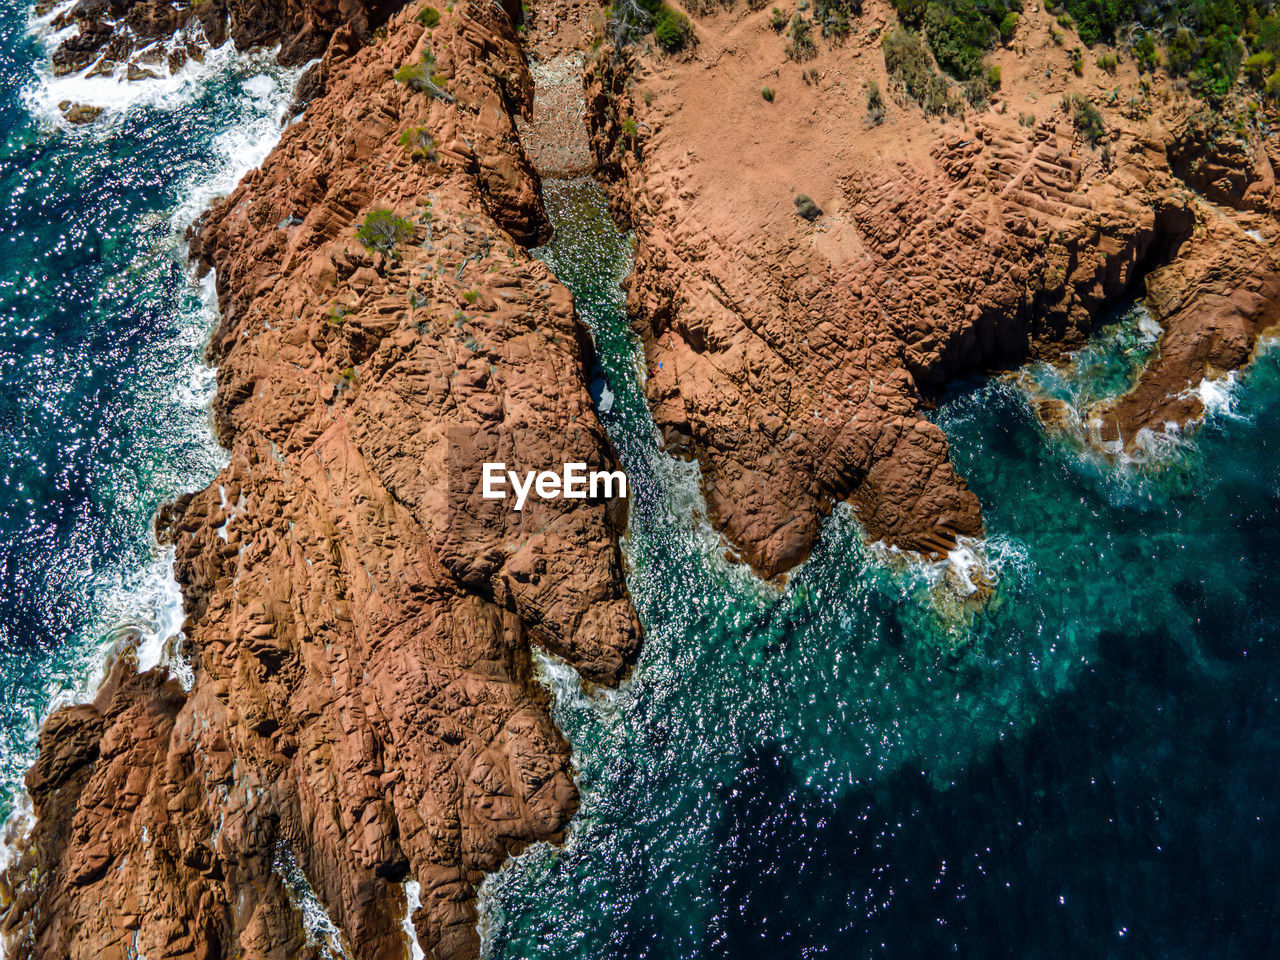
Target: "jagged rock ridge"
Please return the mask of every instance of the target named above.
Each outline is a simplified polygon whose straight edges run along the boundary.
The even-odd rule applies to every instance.
[[[211,485],[162,511],[157,528],[175,545],[194,683],[187,692],[161,668],[138,676],[131,651],[119,655],[94,703],[56,712],[41,731],[39,759],[28,777],[37,823],[4,880],[3,931],[11,958],[317,957],[323,946],[302,924],[301,898],[316,897],[354,958],[407,957],[405,880],[421,883],[421,906],[411,918],[422,948],[435,958],[476,955],[475,885],[528,842],[559,839],[577,804],[567,745],[549,720],[546,695],[531,677],[530,643],[541,644],[597,683],[616,683],[637,651],[641,632],[626,592],[616,537],[626,519],[609,502],[532,501],[521,515],[477,496],[474,458],[495,454],[526,469],[576,460],[608,467],[614,456],[592,408],[585,377],[587,342],[566,289],[520,246],[548,236],[537,180],[515,135],[514,116],[530,107],[532,85],[509,18],[494,2],[457,2],[431,30],[399,14],[382,40],[331,66],[327,89],[263,164],[209,214],[192,242],[193,255],[216,271],[222,321],[209,349],[218,366],[217,425],[231,462]],[[369,252],[353,233],[373,208],[393,210],[408,226],[393,252]],[[437,96],[394,81],[392,72],[430,52]],[[295,861],[310,891],[288,880]]]

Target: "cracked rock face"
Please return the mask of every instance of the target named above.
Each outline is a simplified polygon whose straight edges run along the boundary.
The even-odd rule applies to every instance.
[[[421,884],[421,905],[409,919],[423,950],[437,958],[477,954],[475,889],[482,876],[530,842],[559,839],[577,803],[567,744],[550,721],[546,694],[532,678],[531,643],[558,654],[594,683],[617,683],[638,650],[640,630],[625,587],[617,537],[626,518],[613,503],[532,500],[519,515],[477,495],[478,460],[494,456],[524,470],[577,461],[612,469],[613,453],[591,406],[585,375],[587,341],[568,291],[520,246],[548,236],[537,180],[514,134],[514,116],[530,107],[531,82],[507,15],[494,3],[457,3],[431,32],[401,13],[381,41],[331,64],[326,91],[286,133],[272,155],[200,223],[191,252],[215,271],[223,320],[209,348],[218,367],[217,428],[231,461],[211,486],[164,509],[156,526],[175,545],[194,683],[188,691],[159,668],[139,676],[130,650],[119,655],[94,703],[55,712],[42,731],[39,759],[28,778],[36,824],[3,882],[3,932],[12,958],[318,957],[322,943],[303,923],[303,902],[319,903],[354,958],[407,957],[405,881]],[[444,99],[394,82],[392,72],[430,49]],[[371,253],[354,234],[374,208],[402,217],[398,240]]]
[[[996,109],[971,113],[963,124],[931,120],[909,101],[895,102],[884,127],[864,118],[867,83],[894,90],[873,34],[855,33],[854,50],[825,46],[812,68],[768,71],[786,57],[763,12],[698,20],[698,46],[681,58],[638,52],[597,57],[588,68],[588,117],[615,208],[637,231],[636,270],[628,285],[628,306],[646,347],[649,401],[669,447],[699,460],[711,518],[745,560],[767,577],[786,572],[806,557],[832,504],[849,499],[871,538],[935,557],[983,530],[980,504],[951,466],[946,439],[922,414],[934,392],[959,376],[1078,348],[1115,303],[1142,296],[1164,330],[1159,353],[1133,392],[1104,411],[1101,437],[1127,449],[1141,430],[1185,423],[1204,413],[1190,389],[1205,376],[1246,363],[1261,331],[1279,321],[1274,157],[1264,145],[1206,125],[1196,103],[1150,97],[1133,117],[1105,109],[1109,135],[1105,151],[1078,136],[1058,96],[1065,82],[1101,101],[1115,77],[1047,81],[1039,60],[1004,64],[1005,89],[1040,105],[1034,115]],[[777,85],[776,99],[760,97],[765,81]],[[821,212],[798,213],[806,195]]]

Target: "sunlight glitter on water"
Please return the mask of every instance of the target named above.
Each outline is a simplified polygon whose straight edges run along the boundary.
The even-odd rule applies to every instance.
[[[1025,392],[1004,381],[957,391],[937,412],[959,469],[982,500],[990,538],[942,564],[901,563],[871,547],[847,510],[836,510],[811,557],[782,590],[759,590],[721,570],[707,545],[696,483],[658,449],[616,283],[631,258],[592,185],[547,184],[548,207],[560,233],[543,255],[571,290],[596,342],[600,371],[615,400],[601,415],[632,481],[628,581],[647,634],[639,664],[619,693],[587,694],[569,667],[540,657],[539,674],[552,692],[554,719],[572,743],[583,801],[564,848],[534,847],[484,883],[482,927],[487,957],[617,957],[938,956],[962,942],[971,956],[1006,954],[1009,931],[1059,957],[1063,928],[1087,936],[1095,954],[1119,927],[1139,931],[1160,902],[1116,898],[1141,881],[1117,859],[1113,884],[1055,853],[1059,837],[1089,836],[1100,851],[1121,802],[1141,802],[1162,789],[1167,816],[1194,817],[1196,787],[1157,786],[1123,758],[1148,756],[1186,693],[1174,683],[1213,684],[1222,671],[1204,668],[1204,613],[1243,587],[1236,572],[1202,593],[1203,570],[1231,549],[1217,540],[1232,526],[1198,508],[1192,482],[1227,490],[1237,478],[1210,478],[1197,458],[1140,478],[1042,439]],[[1123,382],[1156,334],[1138,318],[1115,344],[1083,359],[1090,381],[1057,385],[1083,403]],[[940,611],[936,588],[954,579],[960,596],[975,564],[988,567],[996,584],[988,601],[959,619]],[[1020,899],[1050,878],[1071,894],[1070,928],[1044,921]],[[1116,757],[1093,741],[1093,717],[1120,715],[1128,737]],[[1242,441],[1211,420],[1194,448]],[[1110,794],[1077,796],[1076,771],[1115,786]],[[1184,742],[1192,770],[1223,761],[1197,747]],[[1072,761],[1045,765],[1041,740]],[[1143,842],[1140,830],[1119,840],[1123,850]],[[1198,723],[1213,722],[1201,704]]]
[[[213,198],[228,191],[275,144],[298,71],[279,68],[268,55],[237,56],[228,47],[178,78],[134,83],[122,99],[110,78],[72,79],[109,108],[92,126],[70,130],[55,109],[68,96],[63,79],[47,77],[46,47],[26,33],[23,17],[9,16],[0,35],[0,71],[8,98],[0,107],[7,134],[0,167],[6,189],[0,215],[6,250],[0,261],[0,446],[10,458],[0,480],[0,571],[3,580],[0,669],[4,705],[0,710],[0,813],[7,810],[33,757],[37,726],[54,706],[86,698],[96,688],[105,656],[117,644],[137,644],[143,667],[167,661],[181,678],[191,679],[180,654],[181,599],[172,575],[172,551],[157,545],[151,535],[151,515],[159,502],[206,483],[226,460],[214,441],[209,410],[216,378],[200,357],[217,317],[212,275],[199,282],[187,263],[182,232]]]

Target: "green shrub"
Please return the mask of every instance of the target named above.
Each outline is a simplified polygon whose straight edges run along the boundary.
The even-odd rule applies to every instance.
[[[851,28],[851,19],[861,13],[861,0],[816,0],[814,8],[814,20],[819,25],[822,36],[839,40],[847,36]]]
[[[1065,12],[1074,19],[1082,43],[1091,46],[1100,40],[1112,42],[1125,37],[1140,72],[1152,71],[1161,63],[1156,38],[1165,37],[1165,63],[1171,75],[1187,77],[1196,92],[1211,102],[1221,101],[1236,83],[1244,57],[1245,45],[1253,55],[1268,50],[1280,56],[1280,23],[1272,12],[1275,0],[1113,0],[1064,0]]]
[[[1011,42],[1015,34],[1020,18],[1017,12],[1011,10],[1004,15],[999,24],[998,29],[1002,42],[1007,44]]]
[[[918,30],[924,23],[927,0],[893,0],[894,6],[903,25]]]
[[[978,76],[984,71],[984,54],[995,42],[998,32],[990,20],[979,8],[975,0],[930,0],[925,11],[925,27],[929,45],[939,66],[957,79],[966,80]]]
[[[424,126],[413,126],[403,131],[399,140],[400,145],[405,148],[412,158],[428,160],[434,162],[438,160],[437,143]]]
[[[1271,99],[1280,99],[1280,70],[1278,70],[1267,78],[1264,89],[1265,95]]]
[[[1073,126],[1078,134],[1083,137],[1092,145],[1096,146],[1106,135],[1106,128],[1101,114],[1088,98],[1077,94],[1070,99]]]
[[[910,99],[921,105],[927,114],[959,114],[963,108],[959,99],[954,95],[948,82],[935,69],[921,36],[900,26],[882,39],[882,47],[886,68],[892,81]]]
[[[984,77],[977,77],[960,84],[965,99],[973,109],[982,109],[988,104],[990,89]]]
[[[886,106],[878,83],[873,80],[868,82],[866,89],[867,95],[867,109],[866,118],[868,122],[878,125],[883,122],[886,112]]]
[[[447,81],[442,75],[435,73],[435,59],[432,51],[426,50],[418,63],[405,64],[395,71],[393,77],[396,82],[404,84],[414,90],[430,93],[438,98],[449,101],[454,100],[445,89]]]
[[[1274,13],[1260,19],[1254,19],[1252,35],[1246,40],[1254,51],[1267,51],[1280,56],[1280,17]]]
[[[1116,55],[1108,51],[1097,56],[1095,62],[1099,69],[1112,76],[1116,74],[1118,66],[1118,59]]]
[[[410,221],[385,208],[379,208],[371,211],[356,231],[356,237],[368,250],[394,256],[396,245],[413,237],[413,227]]]
[[[813,200],[806,195],[798,194],[794,200],[798,215],[808,221],[813,222],[822,216],[823,212]]]
[[[991,90],[996,90],[1000,89],[1002,80],[1002,71],[1000,65],[992,65],[987,69],[986,76],[986,81]]]
[[[1160,59],[1154,40],[1151,35],[1143,31],[1134,42],[1131,49],[1140,72],[1153,72],[1160,63]]]
[[[772,88],[765,86],[761,92],[762,98],[766,101],[772,103],[775,98],[775,92]]]
[[[787,15],[779,8],[775,6],[772,8],[770,24],[775,31],[780,33],[786,28],[788,21]]]
[[[788,35],[791,41],[786,48],[786,55],[795,62],[804,62],[816,56],[816,46],[812,38],[811,23],[798,12],[792,18]]]
[[[1269,75],[1273,72],[1276,59],[1276,55],[1267,49],[1249,56],[1244,62],[1243,66],[1246,74],[1255,85],[1261,86]]]
[[[427,5],[420,9],[417,13],[414,18],[416,22],[428,28],[433,28],[440,22],[441,16],[439,10],[434,7]]]
[[[674,52],[683,49],[693,39],[693,28],[688,18],[683,14],[664,5],[654,21],[654,38],[665,51]]]
[[[692,25],[685,15],[672,9],[662,0],[635,0],[634,6],[638,15],[629,19],[623,15],[617,18],[622,31],[614,31],[615,40],[621,42],[642,34],[651,27],[656,41],[660,47],[669,52],[674,52],[684,48],[695,38]]]

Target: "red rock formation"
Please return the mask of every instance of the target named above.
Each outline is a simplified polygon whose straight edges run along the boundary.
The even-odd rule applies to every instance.
[[[1142,96],[1138,74],[1092,77],[1046,80],[1044,55],[1001,54],[1009,104],[1049,104],[1021,114],[1004,104],[941,124],[904,99],[893,104],[885,126],[866,118],[866,83],[893,90],[875,33],[859,28],[853,49],[825,45],[813,64],[790,64],[764,10],[700,18],[696,51],[674,58],[637,44],[622,56],[607,51],[589,68],[588,103],[598,160],[611,181],[614,207],[637,229],[636,271],[628,286],[628,305],[646,346],[649,402],[669,445],[699,459],[711,518],[748,562],[769,577],[805,558],[832,503],[851,499],[869,537],[935,556],[982,530],[979,504],[950,464],[945,437],[920,414],[931,392],[962,374],[1058,354],[1085,341],[1108,306],[1151,285],[1151,303],[1169,332],[1136,393],[1112,408],[1107,431],[1130,445],[1140,429],[1196,415],[1195,403],[1168,403],[1210,370],[1245,363],[1259,331],[1276,320],[1276,223],[1249,211],[1275,209],[1274,177],[1266,153],[1241,145],[1215,151],[1194,140],[1193,104]],[[1103,89],[1128,97],[1132,116],[1106,108],[1107,143],[1094,147],[1074,129],[1071,94],[1103,99]],[[1049,17],[1030,17],[1028,32],[1051,52]],[[824,216],[800,215],[801,194],[811,196]],[[860,27],[894,15],[873,3]],[[1219,205],[1228,195],[1243,198],[1238,210]]]
[[[327,92],[284,135],[278,148],[201,224],[192,253],[215,270],[223,319],[209,349],[218,366],[217,427],[231,462],[212,485],[163,511],[157,528],[175,544],[194,686],[186,692],[160,668],[139,676],[126,652],[93,704],[55,712],[41,734],[39,760],[27,779],[38,820],[18,862],[5,874],[3,930],[11,958],[298,958],[321,952],[304,928],[287,865],[294,860],[355,958],[405,957],[403,881],[420,881],[423,905],[412,918],[421,946],[434,958],[476,955],[475,884],[528,842],[558,839],[577,804],[567,745],[551,723],[544,692],[531,680],[530,643],[555,651],[594,682],[616,683],[638,648],[639,628],[625,589],[616,538],[624,519],[608,502],[532,500],[521,515],[478,496],[475,460],[492,457],[529,470],[569,461],[614,462],[584,382],[585,337],[567,291],[518,245],[547,236],[537,181],[514,134],[513,114],[529,108],[532,86],[509,20],[495,3],[457,2],[432,31],[399,14],[383,40],[332,67]],[[407,220],[393,252],[370,253],[354,233],[373,208],[392,209]],[[437,96],[393,81],[392,71],[431,50]]]
[[[362,40],[402,4],[369,2],[362,0],[287,0],[283,3],[260,0],[204,0],[198,3],[176,3],[171,0],[143,0],[131,3],[117,3],[112,0],[80,0],[53,18],[52,27],[58,31],[74,25],[78,32],[62,41],[51,57],[54,71],[61,76],[94,65],[94,73],[109,73],[123,63],[130,63],[130,81],[177,71],[190,58],[202,59],[204,47],[219,47],[230,39],[239,51],[280,44],[279,60],[285,64],[298,64],[322,55],[335,31],[343,27]],[[35,8],[40,15],[55,7],[53,0],[41,0]]]

